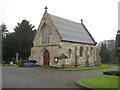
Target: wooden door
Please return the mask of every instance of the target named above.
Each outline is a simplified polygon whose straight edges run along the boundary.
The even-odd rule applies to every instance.
[[[49,65],[50,55],[48,51],[49,50],[45,50],[44,55],[43,53],[43,57],[44,65],[48,65],[47,66]]]

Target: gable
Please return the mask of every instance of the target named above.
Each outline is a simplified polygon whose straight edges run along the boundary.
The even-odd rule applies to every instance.
[[[56,29],[56,28],[52,22],[51,18],[50,18],[48,13],[47,12],[46,10],[40,22],[40,24],[37,31],[33,41],[33,45],[36,46],[43,45],[44,43],[44,45],[48,44],[46,45],[51,44],[49,45],[54,44],[55,44],[61,41],[61,37],[57,30]]]
[[[58,17],[50,14],[49,15],[51,19],[55,25],[58,31],[61,36],[63,41],[68,41],[77,42],[91,44],[96,44],[96,43],[93,38],[84,25],[84,24],[77,23],[69,20]]]

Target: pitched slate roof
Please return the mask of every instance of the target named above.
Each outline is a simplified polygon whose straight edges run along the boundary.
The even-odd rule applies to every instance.
[[[50,17],[55,25],[58,31],[61,36],[63,41],[77,42],[91,44],[96,44],[96,43],[91,35],[86,28],[82,22],[82,24],[71,21],[60,17],[49,14],[50,16]]]

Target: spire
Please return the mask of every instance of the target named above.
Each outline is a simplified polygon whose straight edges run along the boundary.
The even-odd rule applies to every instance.
[[[47,7],[46,5],[44,9],[45,9],[45,10],[46,12],[48,8]]]
[[[83,19],[81,19],[81,25],[83,23]]]

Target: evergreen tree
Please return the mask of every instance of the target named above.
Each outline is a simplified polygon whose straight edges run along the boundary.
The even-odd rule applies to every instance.
[[[29,56],[31,52],[32,43],[36,30],[34,30],[34,26],[31,25],[33,24],[28,24],[30,23],[26,20],[22,20],[22,22],[17,24],[19,25],[17,26],[16,26],[14,30],[15,30],[15,40],[17,49],[15,50],[17,51],[19,55],[19,59],[28,59]]]
[[[14,60],[15,54],[15,49],[16,51],[15,47],[14,38],[14,33],[9,33],[9,31],[7,29],[6,25],[3,23],[4,24],[0,25],[0,29],[1,33],[2,43],[1,47],[2,51],[2,55],[0,56],[2,56],[2,60],[5,60],[3,61],[8,62],[12,60],[13,58]]]
[[[9,61],[14,61],[15,59],[16,50],[15,39],[14,33],[12,33],[8,34],[4,39],[3,37],[2,44],[2,57],[3,61],[5,61],[7,63],[11,62]]]
[[[2,32],[2,37],[7,37],[5,36],[9,33],[5,24],[3,22],[1,26],[0,24],[0,29]]]
[[[100,51],[101,62],[104,63],[110,63],[110,59],[108,49],[107,51],[106,43],[102,43]]]
[[[108,62],[112,63],[116,63],[115,52],[115,40],[107,40],[106,44],[107,43],[106,47],[107,45],[108,54],[109,52],[110,61]]]
[[[120,62],[120,30],[118,30],[117,33],[116,37],[115,50],[115,54],[118,60],[117,60],[119,64]]]

